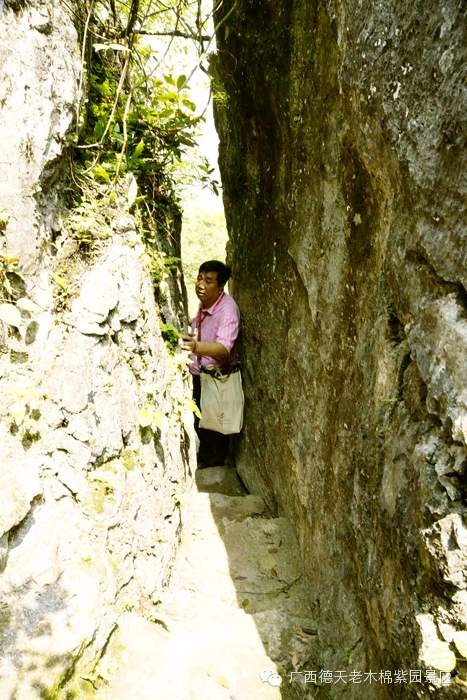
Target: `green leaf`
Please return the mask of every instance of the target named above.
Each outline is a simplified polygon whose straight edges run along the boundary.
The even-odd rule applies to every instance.
[[[55,283],[65,292],[68,293],[69,288],[69,284],[67,280],[64,278],[58,275],[53,275],[52,278]]]
[[[196,417],[201,418],[201,413],[198,407],[193,399],[191,399],[186,402],[185,407],[186,410],[192,412]]]
[[[182,89],[185,84],[187,80],[187,79],[186,75],[183,75],[183,74],[179,76],[177,80],[177,88],[178,90]]]
[[[152,413],[150,408],[144,408],[139,411],[138,416],[138,424],[142,427],[148,427],[151,425],[152,419]]]
[[[194,103],[188,99],[183,99],[182,102],[184,106],[185,106],[192,111],[196,111],[196,107],[195,103]]]
[[[178,139],[181,144],[191,146],[195,145],[196,143],[192,137],[185,135],[180,135]]]
[[[175,82],[172,76],[170,75],[164,75],[164,80],[169,84],[175,86]]]
[[[111,138],[111,142],[114,144],[123,145],[124,141],[124,139],[123,135],[117,132],[113,132]]]
[[[94,169],[94,174],[100,179],[108,183],[110,182],[110,177],[107,171],[102,165],[98,164],[97,164]]]
[[[145,144],[144,139],[141,139],[135,148],[132,155],[133,158],[138,158],[144,150],[145,146]]]
[[[138,423],[141,428],[150,428],[154,430],[161,427],[162,423],[162,416],[161,412],[156,410],[154,406],[148,405],[140,410],[138,414]]]
[[[158,116],[162,119],[166,117],[173,116],[175,112],[174,108],[170,107],[167,107],[162,110],[161,111]]]
[[[99,119],[95,124],[93,132],[94,136],[97,140],[101,138],[105,130],[106,122],[107,121],[103,119]]]

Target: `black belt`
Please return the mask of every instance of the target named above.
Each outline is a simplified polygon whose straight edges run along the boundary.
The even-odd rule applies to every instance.
[[[236,372],[240,371],[241,367],[240,368],[240,363],[233,363],[226,367],[208,367],[202,366],[200,371],[204,373],[208,374],[212,376],[226,376]]]

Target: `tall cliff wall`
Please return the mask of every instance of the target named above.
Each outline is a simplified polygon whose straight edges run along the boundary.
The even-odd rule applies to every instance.
[[[0,464],[0,697],[21,699],[94,696],[115,669],[105,653],[122,613],[129,610],[153,620],[158,593],[169,575],[181,525],[180,504],[194,465],[193,417],[188,408],[188,386],[177,360],[168,353],[160,332],[161,310],[155,299],[147,253],[134,217],[129,214],[126,193],[115,197],[112,211],[106,211],[101,238],[93,241],[92,207],[70,222],[63,198],[63,184],[70,186],[66,138],[74,126],[80,73],[80,48],[68,5],[55,2],[8,2],[0,13]],[[172,298],[166,285],[163,301],[164,321],[177,324],[182,292]]]
[[[466,240],[462,228],[465,191],[462,145],[466,127],[461,74],[465,53],[465,16],[458,0],[438,2],[274,1],[227,0],[218,13],[218,53],[213,62],[216,118],[220,139],[220,160],[234,280],[233,291],[242,309],[246,422],[237,453],[237,467],[252,491],[265,495],[270,505],[294,520],[312,587],[319,634],[309,660],[309,669],[424,669],[452,670],[467,612],[464,561],[467,534],[462,525],[467,428],[466,299]],[[385,687],[382,683],[371,688],[371,698],[428,696],[429,684]],[[314,697],[362,698],[362,685],[319,689]],[[461,661],[450,685],[436,690],[440,697],[459,697],[463,694]]]

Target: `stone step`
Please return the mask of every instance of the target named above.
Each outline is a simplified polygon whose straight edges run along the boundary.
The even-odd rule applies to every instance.
[[[199,491],[210,493],[215,492],[233,496],[245,496],[247,492],[235,469],[229,467],[219,466],[217,467],[210,467],[197,470],[195,476],[196,485]]]
[[[210,470],[202,470],[204,484],[234,483],[233,495],[193,490],[184,505],[182,538],[168,589],[160,595],[154,609],[154,624],[133,613],[125,613],[101,663],[113,666],[110,682],[102,697],[109,700],[124,700],[131,696],[142,700],[158,698],[165,700],[274,700],[282,697],[280,671],[285,681],[286,670],[297,664],[305,665],[311,649],[318,642],[293,529],[284,517],[270,517],[261,498],[247,494],[237,495],[233,470],[214,468],[209,475],[203,475]]]
[[[127,700],[132,697],[141,700],[244,700],[248,699],[277,700],[281,698],[279,689],[263,682],[261,676],[265,670],[272,671],[275,667],[265,652],[252,618],[243,611],[209,607],[207,600],[205,606],[199,608],[199,614],[185,623],[176,624],[166,631],[162,626],[152,624],[137,614],[125,613],[120,620],[119,627],[108,647],[107,658],[110,683],[99,697],[109,700]]]

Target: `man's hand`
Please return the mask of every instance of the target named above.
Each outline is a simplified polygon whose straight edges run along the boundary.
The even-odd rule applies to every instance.
[[[218,360],[223,363],[227,363],[231,355],[224,345],[217,343],[197,341],[193,335],[189,334],[183,334],[180,343],[181,349],[197,355],[211,357]]]
[[[196,341],[195,337],[191,334],[184,334],[181,339],[180,344],[181,349],[193,353],[196,351]]]

